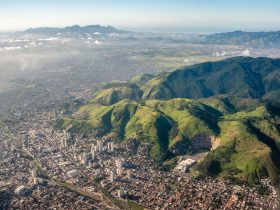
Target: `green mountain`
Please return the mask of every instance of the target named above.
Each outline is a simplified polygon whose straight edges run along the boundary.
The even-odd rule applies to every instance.
[[[202,103],[187,99],[172,99],[167,101],[151,100],[140,103],[129,100],[123,100],[112,105],[103,105],[96,103],[92,103],[86,106],[81,107],[79,111],[69,118],[64,118],[62,126],[67,127],[72,124],[70,131],[84,134],[88,134],[94,130],[105,134],[117,137],[122,141],[139,140],[145,142],[152,143],[150,154],[156,161],[160,162],[173,155],[172,152],[176,148],[176,155],[190,151],[189,145],[192,138],[201,133],[205,133],[214,135],[219,133],[218,118],[222,114],[215,109]],[[177,148],[176,144],[180,144],[181,148]]]
[[[133,83],[140,84],[140,85],[144,84],[155,77],[155,76],[151,74],[145,73],[146,74],[142,74],[134,76],[131,80],[130,78],[130,82]]]
[[[143,93],[141,89],[136,84],[122,83],[114,83],[116,84],[111,84],[103,86],[95,95],[94,100],[93,98],[92,102],[96,102],[105,105],[110,105],[115,103],[124,99],[139,100],[141,99]]]
[[[251,98],[261,98],[278,96],[280,85],[280,59],[259,58],[241,57],[238,57],[216,62],[208,62],[187,67],[183,69],[176,70],[163,77],[159,76],[151,80],[141,88],[144,90],[143,98],[148,99],[166,99],[179,97],[182,98],[201,98],[221,94],[226,94],[230,96],[235,96]]]
[[[191,66],[155,76],[145,74],[132,78],[131,83],[117,83],[105,86],[101,88],[100,96],[95,99],[103,104],[111,104],[123,99],[142,100],[158,99],[187,98],[197,99],[220,95],[225,95],[229,97],[238,97],[256,99],[279,100],[280,90],[280,59],[240,57],[234,57],[222,61],[212,62],[207,62]]]
[[[81,106],[79,110],[72,115],[66,116],[56,123],[59,128],[67,128],[73,135],[86,136],[92,133],[99,135],[109,135],[124,144],[131,144],[136,142],[147,146],[147,153],[157,164],[165,166],[173,162],[178,155],[190,154],[200,149],[207,149],[211,150],[205,159],[195,167],[200,173],[230,178],[236,180],[244,180],[253,183],[263,176],[269,176],[275,181],[279,181],[280,157],[280,104],[276,97],[279,92],[279,60],[263,58],[245,58],[239,57],[217,62],[199,64],[156,76],[141,76],[131,79],[136,83],[112,83],[99,86],[90,103],[85,106]]]

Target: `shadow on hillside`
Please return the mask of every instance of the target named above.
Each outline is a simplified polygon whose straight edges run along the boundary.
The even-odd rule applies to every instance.
[[[271,153],[271,157],[273,162],[277,167],[279,173],[280,165],[280,151],[276,144],[275,140],[271,138],[265,134],[261,132],[259,128],[254,127],[251,123],[248,123],[248,127],[252,132],[253,133],[257,135],[260,140],[261,141],[265,144],[270,147],[272,152]],[[280,177],[278,176],[277,180],[273,180],[275,181],[279,184]]]

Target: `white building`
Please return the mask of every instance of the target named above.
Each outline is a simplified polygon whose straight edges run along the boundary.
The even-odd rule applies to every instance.
[[[96,153],[95,150],[93,150],[91,151],[92,161],[94,161],[96,157]]]
[[[60,148],[61,147],[62,148],[66,148],[68,146],[67,141],[66,139],[62,139],[61,142]]]
[[[120,199],[123,195],[123,194],[122,190],[118,190],[118,196]]]
[[[118,158],[116,161],[116,167],[118,168],[122,168],[124,161],[122,159]]]
[[[93,143],[91,147],[91,152],[95,151],[95,145]]]
[[[196,161],[192,159],[189,158],[185,160],[179,162],[177,166],[175,167],[174,171],[177,172],[185,172],[191,167],[195,164],[196,164],[197,161]]]
[[[114,173],[115,172],[111,171],[110,176],[110,181],[113,183],[115,179]]]
[[[110,142],[107,144],[107,148],[109,152],[110,151],[113,152],[115,147],[114,142]]]
[[[117,175],[120,176],[121,174],[121,169],[119,167],[117,170]]]
[[[127,179],[131,179],[131,171],[129,169],[127,172]]]
[[[103,147],[103,141],[99,140],[98,139],[97,144],[98,151],[102,151]]]
[[[88,155],[85,153],[83,153],[81,158],[82,164],[87,165],[88,161]]]

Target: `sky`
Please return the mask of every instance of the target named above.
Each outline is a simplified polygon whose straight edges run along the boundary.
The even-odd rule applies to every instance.
[[[147,31],[209,33],[214,32],[238,30],[255,31],[265,31],[280,30],[280,0],[0,0],[0,31],[12,31],[23,30],[32,27],[40,27],[44,26],[57,27],[78,24],[82,26],[92,24],[111,25],[123,29],[128,29],[141,31]]]

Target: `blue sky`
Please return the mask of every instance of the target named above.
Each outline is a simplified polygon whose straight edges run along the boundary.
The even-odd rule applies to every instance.
[[[177,0],[43,0],[0,0],[0,31],[8,31],[19,30],[31,27],[48,26],[61,26],[77,24],[84,25],[93,24],[112,25],[120,28],[144,30],[167,30],[196,32],[209,32],[233,30],[261,31],[274,30],[280,30],[280,0]]]

